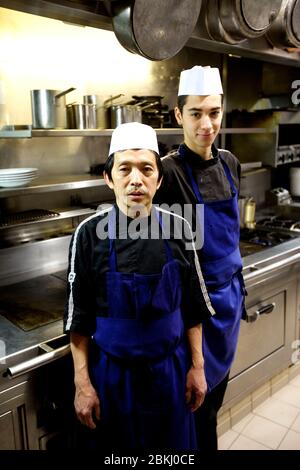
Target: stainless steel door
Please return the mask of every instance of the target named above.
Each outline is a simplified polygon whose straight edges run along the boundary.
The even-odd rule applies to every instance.
[[[284,346],[285,340],[285,307],[286,303],[285,300],[286,292],[283,290],[277,294],[266,297],[260,302],[248,308],[247,310],[249,318],[253,318],[253,322],[248,322],[242,321],[241,326],[239,342],[235,361],[231,371],[231,377],[234,377],[273,353]],[[258,313],[263,311],[268,308],[269,313]]]

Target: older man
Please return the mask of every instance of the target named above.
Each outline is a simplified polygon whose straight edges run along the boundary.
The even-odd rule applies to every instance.
[[[196,449],[193,413],[201,404],[205,396],[206,386],[203,376],[203,360],[201,342],[201,321],[214,313],[207,294],[195,250],[188,250],[184,239],[173,236],[182,224],[190,230],[188,223],[182,218],[152,206],[152,199],[162,180],[162,170],[155,131],[151,127],[136,123],[127,123],[114,130],[104,173],[105,181],[116,195],[116,205],[83,221],[75,231],[70,248],[68,301],[65,317],[65,330],[70,334],[75,373],[75,409],[80,422],[99,431],[99,447],[106,449],[166,449],[181,450]]]

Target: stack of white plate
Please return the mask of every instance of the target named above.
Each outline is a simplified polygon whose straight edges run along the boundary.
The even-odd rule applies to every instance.
[[[31,181],[37,177],[38,173],[38,169],[34,168],[11,168],[9,169],[0,169],[0,187],[8,188],[25,186],[31,182]]]

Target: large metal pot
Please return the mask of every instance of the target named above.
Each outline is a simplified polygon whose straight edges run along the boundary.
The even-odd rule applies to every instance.
[[[206,16],[205,18],[207,30],[212,39],[232,44],[240,42],[246,39],[256,38],[265,34],[279,13],[282,0],[261,0],[260,2],[252,0],[206,0],[205,8]]]
[[[281,8],[279,14],[269,30],[266,35],[267,38],[273,46],[281,48],[290,47],[300,47],[300,0],[283,0]]]
[[[46,89],[31,90],[31,104],[33,128],[41,129],[66,128],[66,108],[65,95],[76,88],[69,88],[69,89],[62,91]]]
[[[109,2],[109,10],[112,16],[112,21],[115,34],[121,45],[131,52],[139,54],[151,60],[162,60],[170,58],[177,54],[184,46],[194,30],[201,8],[202,0],[120,0],[118,1]]]

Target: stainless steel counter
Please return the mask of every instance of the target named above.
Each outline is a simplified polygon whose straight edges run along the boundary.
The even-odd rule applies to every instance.
[[[40,343],[43,343],[63,333],[62,317],[66,298],[66,271],[59,271],[59,272],[27,280],[14,284],[0,287],[0,338],[2,341],[2,355],[8,356],[17,353],[22,350],[35,346]]]
[[[40,327],[30,331],[24,331],[15,325],[2,315],[0,315],[0,332],[1,330],[0,338],[1,342],[0,355],[0,362],[4,362],[6,357],[45,342],[62,334],[63,332],[63,324],[62,320],[59,320],[50,324]]]
[[[300,259],[300,237],[293,240],[271,248],[266,249],[258,253],[243,258],[244,266],[243,271],[247,287],[259,282],[264,282],[271,276],[276,276],[276,271],[282,270],[286,267],[290,270],[297,269],[297,264]],[[17,353],[25,349],[30,348],[63,334],[62,319],[34,329],[30,331],[24,331],[20,328],[16,326],[5,317],[0,314],[0,338],[2,346],[0,352],[0,361],[4,361],[4,356],[8,356]],[[65,289],[64,285],[61,289]]]

